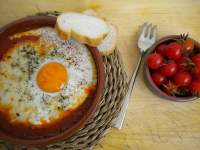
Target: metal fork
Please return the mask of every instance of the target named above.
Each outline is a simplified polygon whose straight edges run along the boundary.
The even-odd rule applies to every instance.
[[[156,40],[157,26],[151,24],[146,22],[147,23],[144,23],[140,29],[140,35],[138,41],[138,47],[140,50],[140,56],[137,64],[136,67],[131,76],[131,79],[130,79],[127,93],[124,99],[124,100],[120,113],[119,113],[117,118],[114,121],[113,127],[120,129],[122,128],[123,123],[125,116],[126,111],[128,106],[129,99],[131,95],[135,81],[139,69],[144,55],[147,50],[154,44]]]

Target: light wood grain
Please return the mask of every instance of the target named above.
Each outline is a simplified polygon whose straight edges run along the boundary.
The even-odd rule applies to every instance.
[[[123,130],[111,129],[110,131],[98,146],[93,149],[98,150],[177,150],[186,150],[190,149],[195,150],[200,150],[200,100],[184,103],[178,103],[164,100],[151,93],[144,83],[142,74],[142,70],[137,79],[131,99],[127,114],[125,120]],[[163,1],[159,0],[97,0],[95,1],[91,1],[93,7],[95,7],[98,13],[117,26],[119,31],[118,46],[122,55],[126,70],[129,76],[133,70],[138,58],[137,37],[138,26],[142,24],[146,21],[152,22],[154,24],[158,25],[158,37],[160,37],[171,34],[177,34],[189,32],[191,37],[200,41],[200,0],[167,0]],[[73,0],[0,0],[0,25],[3,25],[15,19],[41,11],[53,10],[64,11],[80,11],[88,7],[89,0],[85,1]]]

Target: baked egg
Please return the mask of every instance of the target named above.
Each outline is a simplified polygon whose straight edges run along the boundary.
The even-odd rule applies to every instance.
[[[15,123],[17,122],[39,127],[48,124],[52,123],[66,115],[71,110],[78,108],[87,98],[90,95],[91,91],[95,89],[97,80],[96,67],[92,55],[86,46],[77,42],[74,40],[61,40],[54,29],[49,27],[43,27],[36,29],[21,33],[18,33],[10,37],[10,40],[14,41],[14,44],[8,49],[4,53],[0,62],[0,113],[6,114],[6,115],[11,123]]]

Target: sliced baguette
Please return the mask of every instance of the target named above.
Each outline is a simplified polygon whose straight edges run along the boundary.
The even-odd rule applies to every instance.
[[[58,16],[56,24],[56,29],[61,37],[65,39],[73,38],[74,39],[81,43],[87,44],[91,46],[96,46],[100,44],[102,40],[108,33],[109,32],[109,28],[106,22],[105,22],[101,19],[93,16],[85,15],[85,14],[69,12],[70,13],[64,13]]]
[[[108,55],[112,53],[115,49],[117,44],[117,31],[116,27],[110,24],[109,27],[109,32],[108,34],[97,47],[98,50],[104,55]]]
[[[108,55],[112,53],[115,50],[117,41],[117,30],[115,26],[110,24],[109,25],[109,32],[108,34],[101,42],[97,47],[100,52],[104,55]],[[96,17],[98,16],[96,12],[95,11],[91,9],[88,9],[82,12],[87,15],[96,16]]]

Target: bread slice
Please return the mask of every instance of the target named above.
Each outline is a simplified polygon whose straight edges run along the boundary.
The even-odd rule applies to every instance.
[[[109,32],[108,34],[97,47],[98,50],[104,55],[108,55],[112,53],[115,49],[117,44],[117,30],[115,26],[110,24],[109,27]]]
[[[117,30],[115,26],[108,23],[109,27],[109,32],[108,34],[101,42],[97,47],[100,52],[104,55],[108,55],[112,53],[115,50],[117,41]],[[88,9],[82,12],[83,13],[87,15],[96,16],[96,17],[98,16],[96,12],[95,11],[91,9]]]
[[[101,19],[96,17],[83,14],[79,13],[70,12],[68,13],[64,13],[58,16],[56,24],[56,28],[61,37],[65,39],[73,38],[74,39],[81,43],[87,44],[91,46],[95,46],[95,47],[100,44],[103,38],[108,34],[109,30],[109,28],[106,22]]]

